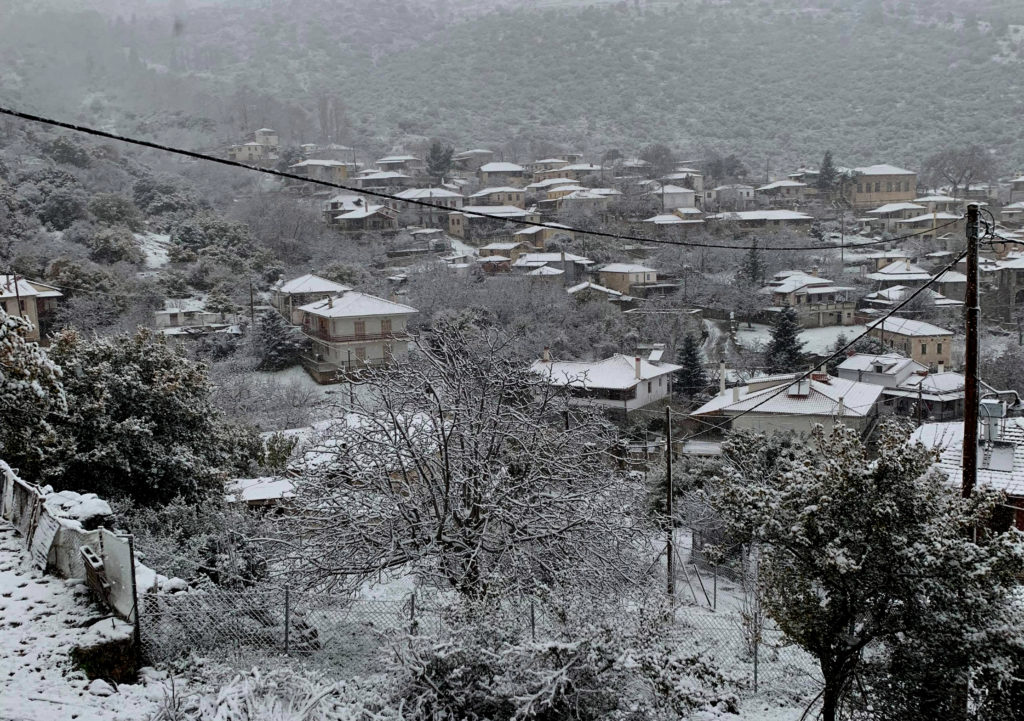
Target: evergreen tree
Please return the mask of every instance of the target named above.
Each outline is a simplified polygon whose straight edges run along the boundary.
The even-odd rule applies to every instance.
[[[426,158],[427,173],[439,183],[450,169],[453,155],[453,148],[449,146],[445,146],[439,141],[434,141],[429,148]]]
[[[793,372],[801,369],[805,362],[803,351],[803,342],[799,338],[799,333],[801,329],[796,312],[792,307],[787,306],[777,314],[771,330],[771,340],[765,352],[765,358],[767,367],[770,372]]]
[[[257,326],[254,336],[257,352],[260,358],[259,370],[281,370],[299,364],[300,354],[306,345],[305,338],[278,313],[274,311],[267,311],[257,319]]]
[[[0,458],[18,470],[26,480],[38,481],[40,465],[57,440],[51,421],[58,415],[67,409],[60,368],[50,360],[38,344],[26,339],[33,328],[30,322],[20,316],[9,316],[0,304],[0,409]]]
[[[752,286],[759,286],[763,284],[766,272],[766,266],[759,248],[757,239],[754,239],[739,269],[737,279]]]
[[[819,172],[817,183],[818,190],[827,197],[834,191],[837,181],[838,172],[833,162],[831,150],[826,150]]]
[[[233,301],[223,286],[218,286],[210,292],[205,301],[204,306],[207,311],[220,314],[220,318],[223,322],[226,314],[234,314],[239,312],[240,306]]]
[[[678,363],[682,368],[677,373],[679,389],[684,396],[691,397],[703,391],[708,384],[707,376],[702,362],[700,346],[694,335],[687,333],[684,338],[682,347],[677,355]]]

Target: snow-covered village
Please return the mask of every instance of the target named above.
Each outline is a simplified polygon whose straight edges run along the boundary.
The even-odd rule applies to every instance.
[[[4,0],[0,19],[0,721],[1013,721],[1024,716],[1024,3],[994,0]]]

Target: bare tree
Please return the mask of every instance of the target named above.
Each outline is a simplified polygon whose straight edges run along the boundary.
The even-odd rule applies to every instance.
[[[956,197],[959,188],[968,189],[973,181],[988,180],[996,174],[996,165],[990,154],[979,145],[973,144],[960,148],[948,148],[938,152],[928,158],[923,165],[923,173],[930,182],[936,185],[941,182],[949,183],[951,187],[951,196]]]
[[[608,423],[592,412],[574,408],[566,424],[567,396],[509,352],[511,339],[501,334],[457,327],[454,323],[437,327],[429,343],[420,341],[418,362],[370,372],[351,410],[306,451],[294,509],[287,522],[288,559],[297,575],[311,585],[350,585],[389,569],[410,569],[472,599],[494,593],[570,585],[596,588],[634,583],[645,565],[636,559],[646,537],[641,486],[615,470],[616,437]]]

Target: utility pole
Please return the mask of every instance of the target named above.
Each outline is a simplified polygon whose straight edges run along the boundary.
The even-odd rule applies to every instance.
[[[250,307],[250,311],[251,329],[254,330],[255,328],[254,295],[254,292],[251,277],[249,283]]]
[[[845,209],[840,211],[841,227],[841,264],[845,265]]]
[[[670,598],[674,599],[674,528],[672,454],[672,430],[671,407],[667,405],[665,410],[666,424],[666,472],[667,476],[666,481],[667,495],[666,504],[668,524],[666,554],[667,558],[667,592]]]
[[[979,205],[971,202],[967,207],[966,237],[967,235],[965,313],[966,356],[965,361],[965,394],[962,486],[962,495],[965,499],[971,496],[976,482],[977,470],[979,401],[978,396],[979,303],[978,294]]]

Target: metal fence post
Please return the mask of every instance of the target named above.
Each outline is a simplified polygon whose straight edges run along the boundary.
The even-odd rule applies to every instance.
[[[535,607],[535,601],[531,596],[530,603],[530,617],[531,635],[532,641],[536,642],[536,630]]]
[[[129,551],[130,567],[131,565],[129,576],[132,587],[132,593],[134,636],[134,642],[137,659],[141,659],[142,653],[141,643],[140,612],[138,601],[135,560],[134,535],[128,535],[127,539]],[[100,536],[102,543],[102,532]]]
[[[759,650],[760,632],[759,630],[755,632],[753,642],[753,677],[754,693],[758,691],[759,656]]]
[[[413,591],[410,598],[410,634],[415,634],[416,628],[416,592]]]
[[[290,651],[290,590],[288,586],[285,586],[284,593],[285,617],[284,628],[284,651],[287,656]]]

